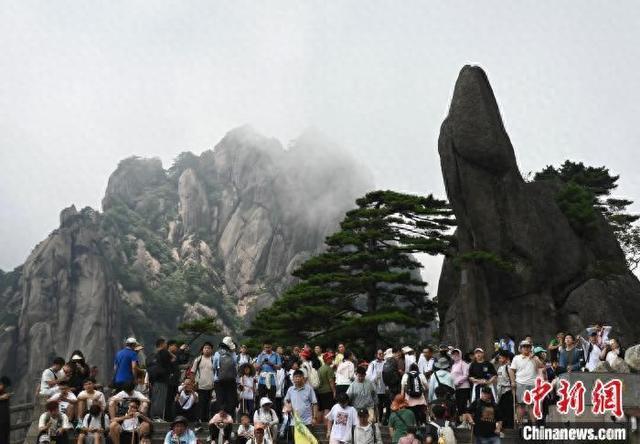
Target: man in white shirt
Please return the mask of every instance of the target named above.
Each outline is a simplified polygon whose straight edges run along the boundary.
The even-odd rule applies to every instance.
[[[385,359],[383,350],[379,349],[376,353],[376,359],[369,363],[366,374],[366,378],[374,384],[377,396],[377,419],[386,423],[390,414],[390,400],[382,376]],[[386,411],[386,417],[385,414],[385,409]]]
[[[586,328],[587,334],[591,335],[594,331],[596,334],[596,340],[595,342],[602,350],[608,341],[610,332],[613,327],[604,325],[601,323],[597,323],[594,325]]]
[[[52,366],[44,370],[42,374],[40,388],[40,395],[46,396],[48,397],[58,392],[58,383],[66,379],[65,373],[62,369],[65,364],[64,358],[56,357],[53,361]]]
[[[77,399],[73,392],[72,393],[66,381],[61,381],[58,385],[59,391],[51,396],[47,401],[57,401],[59,405],[60,412],[64,414],[72,421],[75,419],[75,415],[76,411],[75,407],[77,402]]]
[[[132,400],[137,400],[139,405],[135,410],[145,414],[146,414],[149,404],[149,399],[139,391],[134,390],[135,385],[131,382],[129,382],[124,384],[123,388],[124,389],[109,399],[109,414],[111,418],[117,418],[117,410],[120,404],[126,404],[127,401]]]
[[[584,339],[582,336],[578,336],[578,339],[582,345],[582,350],[583,348],[586,363],[585,366],[589,372],[593,372],[600,361],[600,354],[602,353],[602,349],[597,343],[598,336],[596,331],[591,331],[588,340]]]
[[[419,372],[425,375],[425,377],[429,378],[433,369],[433,364],[435,363],[435,359],[433,356],[433,348],[429,346],[423,348],[423,350],[418,360],[418,364]]]
[[[80,392],[77,397],[78,403],[78,417],[80,418],[84,417],[85,412],[89,410],[93,404],[98,404],[103,412],[106,410],[106,399],[103,393],[95,389],[95,384],[92,379],[88,379],[83,382],[83,391]]]
[[[150,432],[150,428],[151,420],[139,412],[139,403],[135,398],[129,402],[127,412],[124,414],[113,418],[109,427],[109,436],[114,444],[120,444],[120,442],[129,443],[134,441],[134,435],[138,437],[138,442],[140,442],[140,438],[144,438],[148,439]]]
[[[38,424],[39,432],[37,443],[50,443],[54,439],[56,443],[65,444],[69,444],[69,431],[73,428],[67,416],[59,411],[59,405],[57,401],[48,401],[45,407],[46,411],[40,416]]]
[[[533,389],[539,368],[544,368],[544,363],[536,356],[532,352],[532,344],[527,341],[522,341],[519,346],[520,354],[514,357],[509,367],[509,374],[512,386],[512,390],[516,395],[516,400],[521,406],[525,406],[523,398],[525,391]],[[521,422],[524,412],[521,407],[518,412],[518,422]]]

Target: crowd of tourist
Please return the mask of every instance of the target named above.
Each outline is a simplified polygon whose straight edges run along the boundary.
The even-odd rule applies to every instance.
[[[265,342],[260,352],[254,355],[227,336],[216,346],[206,341],[193,357],[187,345],[158,338],[146,361],[142,356],[142,347],[135,338],[128,338],[114,360],[114,377],[108,384],[100,382],[96,369],[87,364],[81,351],[75,351],[69,359],[55,358],[42,374],[39,394],[46,399],[45,411],[39,419],[39,443],[67,444],[74,438],[79,443],[149,443],[154,423],[171,423],[164,443],[195,444],[199,428],[208,426],[210,440],[217,444],[267,444],[293,442],[295,425],[303,424],[309,428],[324,423],[329,443],[382,444],[380,425],[389,426],[392,444],[455,443],[454,428],[469,428],[477,443],[498,443],[504,429],[533,420],[523,399],[524,392],[534,387],[537,376],[552,382],[563,372],[593,371],[601,360],[612,362],[623,355],[620,344],[609,336],[611,327],[596,325],[587,329],[586,337],[560,332],[545,346],[536,345],[531,335],[517,339],[507,335],[497,340],[493,350],[485,351],[479,346],[469,352],[447,344],[423,347],[417,351],[410,346],[377,350],[374,356],[355,356],[344,343],[334,349],[306,345],[287,349]],[[544,402],[545,414],[556,396],[552,391]]]

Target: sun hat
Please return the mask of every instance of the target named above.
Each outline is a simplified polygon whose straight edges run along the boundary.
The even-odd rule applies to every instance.
[[[78,355],[79,354],[75,354],[71,357],[71,361],[75,361],[78,360],[78,361],[83,360],[82,356]]]
[[[477,347],[474,349],[474,353],[478,351],[482,352],[483,354],[484,352],[484,351],[481,347]]]
[[[236,346],[231,337],[228,336],[223,338],[222,343],[226,346],[231,350],[235,350]]]
[[[262,397],[260,401],[260,407],[264,407],[266,405],[273,404],[271,400],[267,397]]]
[[[384,359],[387,359],[393,357],[393,352],[392,348],[389,348],[385,350],[384,355]]]
[[[415,351],[409,346],[404,346],[402,349],[402,353],[406,354]]]
[[[530,346],[532,345],[529,341],[525,340],[523,340],[519,343],[519,347]]]
[[[399,394],[397,395],[396,395],[392,402],[390,407],[392,411],[397,411],[408,406],[408,404],[403,394]]]
[[[433,366],[436,368],[441,369],[446,369],[450,367],[450,364],[448,359],[444,357],[440,357]]]

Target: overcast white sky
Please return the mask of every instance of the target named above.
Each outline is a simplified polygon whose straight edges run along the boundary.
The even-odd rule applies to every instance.
[[[437,151],[438,129],[445,115],[457,73],[464,64],[479,64],[488,72],[523,173],[570,158],[608,167],[621,176],[619,194],[640,202],[640,181],[636,167],[640,137],[640,3],[633,1],[532,1],[528,2],[450,1],[176,1],[0,1],[0,268],[7,270],[23,262],[33,246],[58,225],[59,210],[71,204],[99,208],[108,177],[120,159],[132,155],[161,157],[166,167],[181,150],[200,152],[213,146],[229,129],[247,123],[285,143],[312,125],[351,151],[373,171],[377,186],[411,192],[444,194]],[[425,273],[434,287],[438,270],[433,267]]]

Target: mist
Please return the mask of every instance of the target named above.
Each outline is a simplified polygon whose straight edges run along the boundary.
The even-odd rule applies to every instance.
[[[640,179],[634,171],[640,128],[634,121],[640,101],[638,55],[640,4],[631,1],[607,2],[583,1],[519,3],[469,2],[218,1],[60,2],[4,1],[0,10],[0,188],[0,268],[8,270],[22,263],[34,246],[58,225],[59,210],[71,204],[99,209],[109,175],[121,159],[134,155],[161,158],[166,169],[178,153],[189,150],[198,153],[211,148],[232,128],[249,123],[265,136],[277,138],[286,145],[314,126],[371,172],[374,187],[444,197],[437,146],[439,127],[446,114],[457,72],[465,63],[480,64],[489,75],[523,174],[569,158],[593,165],[605,165],[621,177],[616,195],[640,202]],[[424,274],[433,292],[439,271],[438,259],[428,261]]]

